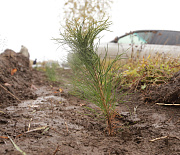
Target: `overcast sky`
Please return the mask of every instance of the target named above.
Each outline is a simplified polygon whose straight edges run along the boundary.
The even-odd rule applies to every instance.
[[[19,52],[22,44],[29,49],[30,57],[33,61],[36,58],[41,61],[50,59],[57,60],[62,59],[65,54],[61,48],[57,49],[58,45],[54,43],[51,39],[54,37],[58,37],[59,33],[60,24],[63,14],[63,9],[64,0],[0,0],[0,40],[5,39],[6,47],[5,45],[4,49],[8,48],[12,49],[16,52]],[[109,29],[114,32],[103,33],[104,37],[101,41],[108,41],[112,40],[115,36],[119,36],[124,34],[129,31],[151,29],[175,30],[180,31],[179,12],[179,1],[177,0],[166,1],[162,0],[114,0],[111,15],[113,24]],[[2,43],[0,46],[0,51],[2,52]]]
[[[42,60],[53,59],[58,60],[62,55],[61,51],[57,51],[58,45],[53,43],[55,42],[51,40],[54,37],[58,37],[60,25],[60,20],[62,13],[63,0],[0,0],[0,32],[1,38],[6,38],[7,42],[7,46],[5,47],[12,49],[16,52],[20,52],[21,44],[27,47],[30,53],[30,57],[33,61],[36,57],[38,60]]]

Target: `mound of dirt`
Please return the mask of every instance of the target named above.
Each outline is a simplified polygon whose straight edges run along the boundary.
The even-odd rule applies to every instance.
[[[145,102],[164,103],[179,104],[180,102],[180,71],[178,72],[176,72],[173,77],[172,77],[168,83],[164,84],[161,85],[157,87],[155,86],[150,87],[146,92],[145,96],[144,98]]]
[[[0,106],[2,107],[6,106],[11,105],[18,102],[18,100],[33,99],[34,99],[38,96],[32,91],[31,87],[32,85],[32,71],[30,67],[29,60],[28,58],[19,53],[14,52],[13,50],[7,49],[1,54],[0,55],[0,97],[1,95]]]

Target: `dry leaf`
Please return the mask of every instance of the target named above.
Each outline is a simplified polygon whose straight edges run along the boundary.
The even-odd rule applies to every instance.
[[[87,104],[80,104],[80,106],[85,106]]]
[[[4,83],[5,86],[10,86],[12,85],[8,83]]]
[[[59,88],[60,93],[64,92],[63,91],[63,89]]]
[[[7,139],[9,138],[5,136],[0,136],[0,138]]]
[[[17,70],[16,68],[11,70],[11,75],[14,75],[15,72],[16,74]]]

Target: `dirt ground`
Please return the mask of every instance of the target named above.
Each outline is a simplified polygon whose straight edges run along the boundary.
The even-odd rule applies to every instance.
[[[119,102],[116,107],[117,112],[116,120],[117,124],[115,129],[117,133],[111,137],[107,135],[106,128],[106,122],[98,115],[102,114],[96,106],[86,101],[70,95],[68,91],[69,83],[66,81],[71,77],[70,70],[60,69],[58,74],[62,80],[58,83],[49,82],[44,74],[29,67],[29,61],[19,54],[17,54],[11,50],[8,50],[0,55],[0,132],[0,154],[13,155],[21,154],[10,140],[10,137],[18,147],[28,155],[83,155],[171,155],[180,155],[180,110],[179,106],[161,106],[154,103],[173,103],[180,104],[180,72],[176,73],[172,79],[167,84],[156,87],[149,88],[146,93],[142,93],[138,92],[129,94],[122,100],[126,101],[123,104]],[[94,108],[96,112],[89,109]]]

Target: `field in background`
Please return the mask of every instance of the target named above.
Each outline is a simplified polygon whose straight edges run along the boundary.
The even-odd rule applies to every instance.
[[[161,56],[157,55],[155,57],[151,57],[150,54],[148,58],[136,59],[126,59],[120,60],[116,63],[115,67],[120,69],[118,71],[115,75],[114,79],[115,83],[115,87],[124,87],[135,90],[139,89],[143,90],[149,85],[157,85],[165,83],[172,77],[174,73],[179,71],[180,69],[180,60],[178,57],[177,59],[169,58],[168,59],[160,57]],[[38,64],[33,67],[38,70],[46,72],[46,74],[51,81],[57,81],[61,79],[59,74],[58,73],[58,69],[69,69],[69,67],[68,63],[64,62],[63,64],[60,64],[56,61],[43,61],[45,62],[36,63]],[[107,64],[108,62],[113,60],[111,60],[107,60]]]

